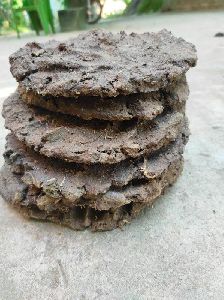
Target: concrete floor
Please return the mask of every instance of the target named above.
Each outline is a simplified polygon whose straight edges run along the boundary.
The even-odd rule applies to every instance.
[[[188,105],[188,115],[190,119],[192,135],[185,154],[186,161],[184,173],[175,186],[171,188],[167,194],[157,201],[153,209],[146,211],[123,230],[101,233],[77,232],[56,225],[25,220],[6,205],[4,201],[0,201],[0,300],[35,299],[39,300],[56,299],[70,300],[77,299],[125,299],[130,300],[149,299],[224,299],[224,145],[224,38],[214,38],[215,32],[224,30],[224,12],[214,13],[172,14],[153,16],[136,17],[116,22],[109,22],[101,25],[111,30],[144,31],[155,31],[166,27],[178,36],[182,36],[196,45],[199,57],[198,66],[189,72],[188,77],[191,93]],[[16,88],[16,84],[9,72],[8,55],[26,42],[32,40],[46,40],[45,36],[38,38],[34,36],[20,39],[10,38],[0,38],[0,94],[1,100]],[[0,124],[0,151],[3,152],[5,131],[2,118]],[[57,38],[63,39],[73,34],[60,34]]]

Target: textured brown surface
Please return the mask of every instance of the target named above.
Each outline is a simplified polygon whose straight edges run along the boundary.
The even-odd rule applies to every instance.
[[[50,221],[68,226],[74,229],[79,230],[89,227],[93,230],[110,230],[117,227],[121,227],[130,221],[145,207],[151,205],[154,201],[164,190],[168,186],[174,183],[182,171],[183,163],[182,159],[170,165],[167,170],[157,179],[156,178],[144,184],[134,185],[128,186],[123,190],[111,192],[105,199],[105,195],[97,200],[107,203],[118,199],[123,202],[119,207],[111,208],[107,210],[98,210],[85,203],[80,203],[80,205],[71,207],[65,205],[56,199],[47,197],[34,187],[25,185],[21,180],[21,176],[13,174],[7,164],[1,169],[0,176],[0,192],[4,199],[19,210],[26,216],[32,218]]]
[[[37,43],[30,43],[10,56],[11,71],[13,75],[18,81],[22,81],[26,88],[38,94],[44,95],[61,96],[69,97],[86,95],[93,96],[112,97],[121,94],[127,94],[152,91],[157,90],[168,85],[182,77],[190,67],[195,66],[197,60],[195,47],[181,38],[174,37],[170,32],[163,30],[156,33],[133,34],[128,35],[124,32],[114,34],[98,30],[94,30],[89,32],[81,34],[77,37],[64,42],[52,41],[43,44]]]
[[[114,189],[120,189],[137,182],[144,182],[161,176],[171,164],[175,163],[181,159],[184,148],[185,137],[186,132],[178,140],[167,147],[148,157],[143,157],[136,160],[128,160],[115,165],[108,166],[100,165],[89,165],[91,166],[73,164],[51,159],[44,157],[29,149],[22,143],[17,140],[14,136],[8,135],[7,139],[6,150],[4,155],[5,159],[10,166],[13,173],[21,175],[23,182],[30,186],[34,186],[47,196],[54,198],[56,202],[62,199],[65,205],[72,206],[78,203],[92,200],[92,206],[99,210],[103,210],[120,206],[124,204],[123,202],[124,197],[116,197],[113,202],[110,195],[115,195]],[[103,201],[100,197],[106,194]]]
[[[111,120],[121,121],[124,120],[129,120],[135,118],[142,120],[151,120],[161,113],[165,108],[169,107],[178,110],[182,109],[189,95],[189,91],[185,76],[175,84],[155,92],[147,93],[133,94],[126,96],[125,95],[110,98],[92,97],[67,98],[65,97],[44,97],[26,89],[22,81],[19,85],[19,92],[22,98],[26,103],[47,109],[54,112],[59,112],[80,117],[80,118],[88,120],[92,119]]]
[[[122,124],[120,128],[107,122],[83,121],[61,115],[51,114],[37,108],[28,107],[20,98],[17,92],[4,101],[3,114],[5,118],[5,126],[12,131],[19,140],[23,141],[28,145],[45,156],[57,158],[72,162],[85,163],[108,163],[110,164],[122,161],[130,157],[138,157],[144,154],[148,154],[157,150],[175,140],[183,128],[185,120],[184,115],[178,112],[171,112],[157,117],[154,122],[144,123],[146,122]]]

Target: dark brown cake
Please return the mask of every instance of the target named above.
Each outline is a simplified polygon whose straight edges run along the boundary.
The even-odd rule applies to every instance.
[[[128,224],[144,208],[151,205],[167,188],[175,182],[182,172],[184,147],[188,140],[189,132],[187,118],[185,114],[185,106],[189,92],[185,74],[190,67],[196,64],[196,52],[194,46],[164,30],[157,33],[133,34],[128,35],[124,32],[114,34],[103,31],[95,30],[80,35],[66,42],[51,41],[43,44],[29,43],[10,57],[11,71],[18,82],[18,89],[4,101],[3,112],[5,127],[11,131],[7,138],[6,149],[4,155],[5,163],[0,172],[0,192],[4,199],[24,215],[31,218],[49,221],[65,225],[77,230],[88,228],[94,231],[109,230]]]
[[[182,39],[174,37],[169,31],[163,30],[157,33],[129,34],[122,32],[114,34],[100,30],[93,30],[65,42],[51,41],[43,44],[39,43],[30,43],[10,56],[11,72],[18,82],[22,82],[27,89],[43,96],[47,95],[56,96],[74,97],[81,96],[90,96],[113,97],[121,94],[126,95],[134,93],[144,93],[158,90],[176,81],[182,77],[190,67],[195,66],[197,60],[195,47]]]
[[[136,185],[126,186],[124,189],[112,191],[98,197],[99,204],[103,207],[96,208],[94,200],[86,202],[82,201],[77,205],[73,206],[43,194],[38,189],[23,183],[20,175],[16,175],[12,173],[7,165],[3,167],[0,173],[0,186],[2,196],[11,204],[18,209],[25,215],[32,218],[52,221],[56,223],[62,224],[78,230],[84,229],[89,226],[93,231],[105,230],[109,230],[122,226],[131,221],[132,218],[137,216],[140,211],[145,207],[151,205],[159,195],[163,192],[165,188],[174,183],[181,173],[183,165],[182,159],[178,159],[175,163],[170,164],[164,173],[158,178],[153,179],[149,182]]]
[[[5,102],[3,108],[3,115],[5,119],[5,125],[7,129],[11,130],[16,137],[37,151],[49,157],[59,158],[66,161],[82,163],[107,163],[111,164],[119,162],[130,157],[138,157],[144,154],[148,154],[153,152],[175,140],[183,128],[185,120],[183,113],[172,111],[155,118],[153,123],[149,122],[145,122],[125,124],[121,124],[121,127],[112,125],[106,122],[92,121],[84,122],[83,120],[71,118],[67,116],[54,114],[35,108],[28,107],[21,99],[18,93],[13,93]]]
[[[169,165],[173,164],[182,159],[186,135],[184,132],[178,139],[167,147],[158,151],[147,157],[141,158],[137,160],[127,160],[118,164],[112,165],[85,165],[66,163],[62,161],[54,160],[47,158],[27,148],[24,144],[20,142],[12,135],[8,135],[7,139],[6,150],[4,155],[6,162],[10,165],[12,173],[22,176],[22,181],[29,186],[34,186],[39,189],[42,193],[59,201],[63,199],[63,202],[75,205],[84,199],[93,200],[95,208],[101,207],[102,210],[106,209],[102,204],[100,198],[109,192],[131,185],[136,182],[146,182],[159,177],[166,171]],[[115,202],[113,205],[116,206]]]
[[[121,121],[134,119],[145,120],[152,120],[166,109],[174,109],[177,111],[182,111],[188,97],[189,91],[185,76],[175,84],[155,92],[132,94],[127,97],[123,95],[115,97],[106,98],[96,97],[80,97],[76,98],[44,96],[44,97],[26,89],[22,82],[19,85],[19,92],[22,99],[28,104],[43,108],[55,112],[59,112],[70,115],[77,116],[83,119],[88,120],[95,119],[115,121]]]

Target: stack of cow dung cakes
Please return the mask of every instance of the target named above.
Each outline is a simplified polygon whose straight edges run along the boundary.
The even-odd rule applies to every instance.
[[[163,30],[157,33],[129,34],[122,32],[114,34],[103,31],[93,30],[65,42],[51,41],[42,44],[33,42],[20,49],[10,57],[11,71],[18,82],[18,89],[4,102],[3,113],[6,128],[12,132],[7,136],[5,156],[5,164],[1,171],[0,192],[5,199],[28,217],[50,221],[66,225],[74,229],[82,229],[89,227],[93,230],[108,230],[125,225],[145,207],[152,205],[153,201],[169,186],[177,180],[183,168],[183,150],[188,138],[188,125],[185,113],[185,104],[189,94],[185,74],[188,69],[196,64],[196,51],[194,46],[180,38],[175,38],[170,32]]]

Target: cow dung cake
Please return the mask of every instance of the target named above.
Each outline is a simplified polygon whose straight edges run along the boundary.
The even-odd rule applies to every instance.
[[[195,47],[181,38],[177,38],[165,29],[157,33],[128,34],[123,31],[115,34],[101,30],[92,30],[64,42],[52,41],[44,43],[29,43],[10,56],[11,73],[18,82],[18,89],[5,100],[2,113],[5,120],[5,127],[11,131],[6,138],[6,146],[4,156],[5,162],[0,173],[0,193],[8,203],[26,217],[61,224],[76,230],[90,229],[94,231],[111,230],[131,222],[144,208],[148,207],[176,181],[182,172],[184,163],[183,154],[189,135],[188,121],[185,111],[189,90],[185,73],[196,64],[197,59]]]

